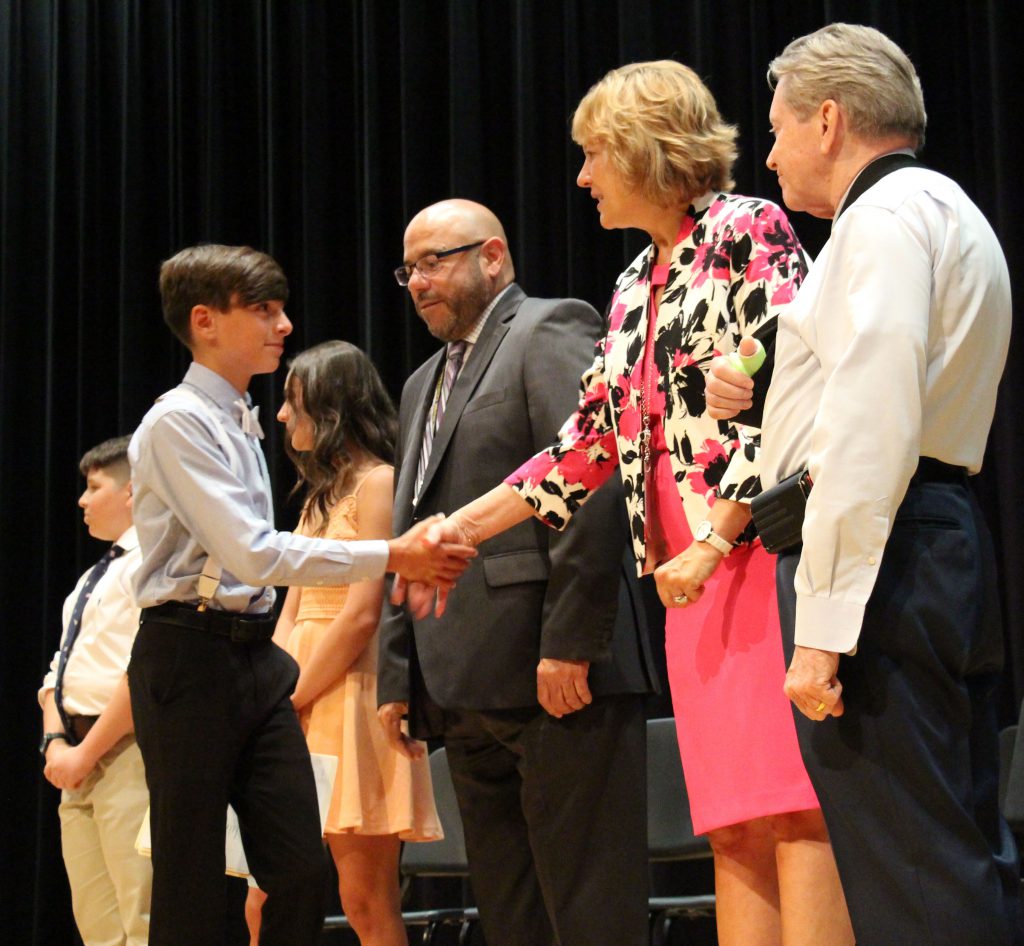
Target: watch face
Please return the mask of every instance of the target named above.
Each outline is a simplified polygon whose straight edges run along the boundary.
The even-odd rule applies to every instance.
[[[712,532],[712,524],[707,520],[703,520],[698,526],[695,533],[695,539],[698,541],[705,541]]]

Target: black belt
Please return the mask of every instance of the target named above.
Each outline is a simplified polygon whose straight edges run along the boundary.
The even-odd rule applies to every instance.
[[[247,615],[210,609],[198,611],[197,606],[176,602],[167,602],[158,606],[141,609],[141,622],[151,621],[163,624],[202,630],[226,637],[236,642],[251,643],[269,639],[273,634],[276,623],[275,616]]]
[[[930,457],[921,457],[916,471],[910,481],[909,486],[915,486],[930,482],[951,483],[966,483],[967,477],[967,471],[964,467],[954,466]]]
[[[70,724],[71,731],[75,738],[76,744],[80,744],[85,738],[99,717],[96,715],[89,716],[85,715],[69,715],[68,720]]]

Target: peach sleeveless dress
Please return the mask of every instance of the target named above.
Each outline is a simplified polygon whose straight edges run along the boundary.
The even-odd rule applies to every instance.
[[[339,761],[332,799],[325,825],[325,833],[352,833],[368,835],[398,834],[403,841],[431,841],[444,837],[435,806],[426,755],[411,762],[392,748],[377,717],[377,632],[343,677],[331,685],[298,714],[311,752],[338,756]],[[349,587],[301,587],[296,623],[285,647],[302,668],[335,616],[343,609]],[[357,536],[357,496],[365,475],[353,492],[342,498],[331,510],[325,537],[353,541]]]

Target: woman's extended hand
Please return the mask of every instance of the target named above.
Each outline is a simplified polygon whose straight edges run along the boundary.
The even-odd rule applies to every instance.
[[[704,584],[713,574],[724,556],[706,542],[692,542],[684,551],[655,570],[654,576],[659,596],[665,608],[675,608],[684,607],[699,600],[704,591]]]

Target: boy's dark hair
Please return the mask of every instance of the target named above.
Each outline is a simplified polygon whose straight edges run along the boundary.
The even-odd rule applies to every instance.
[[[130,467],[127,456],[128,448],[131,438],[130,434],[109,439],[90,449],[82,457],[79,464],[79,470],[83,476],[87,476],[91,470],[104,470],[122,485],[130,478]]]
[[[286,302],[288,297],[287,279],[278,263],[269,255],[246,246],[229,246],[217,244],[202,244],[182,250],[161,264],[159,284],[165,321],[175,336],[191,348],[190,314],[195,305],[206,305],[224,312],[230,308],[235,297],[239,305],[246,306],[269,301]]]

